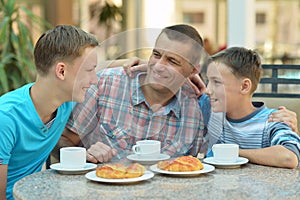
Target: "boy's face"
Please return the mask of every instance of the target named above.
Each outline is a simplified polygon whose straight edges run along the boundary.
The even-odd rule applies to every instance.
[[[210,98],[211,107],[214,112],[230,112],[234,111],[239,104],[239,100],[241,84],[241,80],[236,77],[231,71],[231,68],[222,63],[217,63],[213,62],[208,66],[207,73],[208,80],[207,93]]]
[[[178,41],[174,40],[170,40],[164,32],[159,37],[156,42],[155,46],[149,59],[148,65],[147,78],[146,82],[150,84],[153,89],[162,91],[165,90],[170,90],[176,92],[186,79],[188,77],[192,74],[198,72],[191,64],[191,46],[189,43],[185,43]]]
[[[95,68],[97,64],[97,57],[96,48],[91,47],[87,47],[89,48],[86,48],[81,56],[77,58],[73,61],[70,73],[71,74],[70,79],[72,90],[72,101],[79,102],[83,102],[85,97],[86,90],[93,84],[97,84],[97,78],[95,70]]]

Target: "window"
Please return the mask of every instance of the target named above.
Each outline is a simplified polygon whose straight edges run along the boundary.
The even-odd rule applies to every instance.
[[[256,24],[261,25],[265,24],[266,22],[266,13],[261,12],[257,12],[259,13],[256,13]]]

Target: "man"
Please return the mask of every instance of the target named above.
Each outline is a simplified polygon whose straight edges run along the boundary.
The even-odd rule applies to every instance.
[[[113,157],[118,158],[122,158],[131,152],[131,148],[137,140],[149,139],[160,140],[162,144],[162,152],[171,156],[188,155],[192,155],[196,156],[202,146],[203,126],[203,121],[197,98],[194,92],[186,82],[187,78],[195,74],[199,73],[199,67],[200,57],[203,45],[202,39],[197,31],[192,27],[188,25],[175,25],[163,29],[156,41],[155,46],[148,62],[148,68],[147,73],[139,73],[132,80],[123,68],[109,69],[101,71],[98,75],[99,80],[97,87],[93,87],[88,90],[85,102],[75,107],[68,123],[67,128],[63,134],[58,146],[66,146],[79,145],[81,141],[87,148],[87,160],[94,163],[110,161]]]
[[[12,192],[14,183],[27,175],[40,171],[48,156],[59,139],[71,112],[74,104],[70,101],[82,102],[86,91],[91,85],[97,83],[95,68],[97,64],[95,49],[98,44],[97,40],[91,35],[73,26],[61,25],[42,34],[36,44],[34,51],[34,56],[37,73],[36,82],[28,84],[20,88],[1,96],[0,101],[0,119],[1,123],[0,138],[0,199],[13,199]]]

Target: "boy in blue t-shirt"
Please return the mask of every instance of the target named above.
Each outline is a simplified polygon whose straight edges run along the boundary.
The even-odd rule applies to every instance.
[[[72,101],[79,102],[83,102],[86,90],[92,84],[97,84],[97,77],[95,72],[95,68],[97,64],[97,56],[95,49],[99,42],[91,35],[73,26],[65,25],[61,25],[44,33],[37,42],[34,51],[34,56],[37,73],[37,77],[35,83],[31,83],[8,93],[0,97],[0,121],[1,123],[0,136],[0,199],[13,199],[12,189],[15,183],[22,178],[30,174],[40,171],[47,158],[60,137],[73,107]]]

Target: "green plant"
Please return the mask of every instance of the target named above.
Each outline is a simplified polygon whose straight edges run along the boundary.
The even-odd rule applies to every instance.
[[[0,0],[0,95],[4,93],[17,88],[25,84],[34,80],[36,72],[33,57],[33,53],[34,47],[32,35],[30,30],[34,28],[38,28],[42,31],[46,28],[50,27],[49,23],[35,15],[28,9],[24,6],[18,6],[14,0]],[[28,23],[32,27],[29,29]]]

